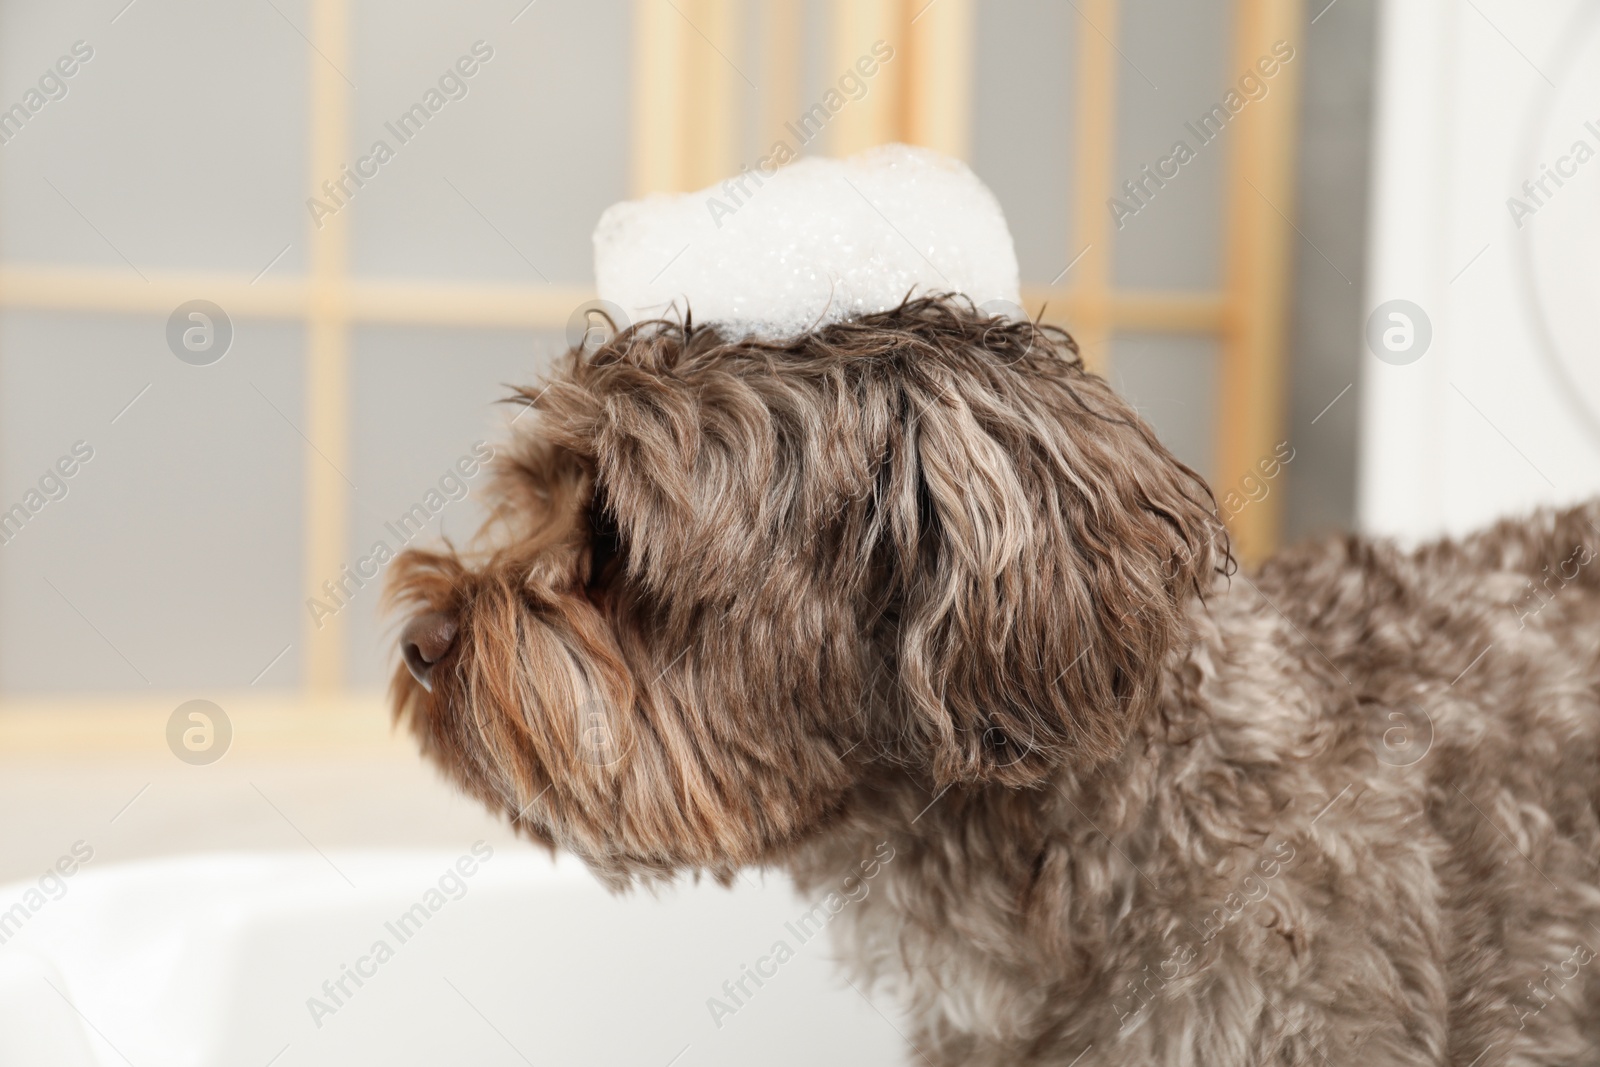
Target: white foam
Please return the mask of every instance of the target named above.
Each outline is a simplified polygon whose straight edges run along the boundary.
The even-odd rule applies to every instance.
[[[996,198],[965,164],[926,149],[896,144],[881,146],[845,160],[806,158],[769,174],[756,171],[695,193],[651,196],[614,205],[603,214],[594,234],[598,296],[616,304],[635,322],[651,318],[679,318],[689,308],[696,323],[730,323],[741,333],[773,338],[789,337],[817,325],[897,307],[909,293],[957,292],[980,304],[993,300],[1020,303],[1019,276],[1013,242]]]

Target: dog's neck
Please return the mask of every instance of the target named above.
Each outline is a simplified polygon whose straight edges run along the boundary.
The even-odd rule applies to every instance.
[[[947,1002],[962,991],[1006,988],[1014,998],[1045,988],[1060,1002],[1082,997],[1085,1009],[1108,1012],[1132,1002],[1097,962],[1119,956],[1108,949],[1115,943],[1156,967],[1186,945],[1205,952],[1212,936],[1184,917],[1198,904],[1225,900],[1262,854],[1271,859],[1272,839],[1239,840],[1227,827],[1274,825],[1272,816],[1241,820],[1224,817],[1229,810],[1278,811],[1319,792],[1283,768],[1293,763],[1291,748],[1306,741],[1294,732],[1260,733],[1209,695],[1249,687],[1266,702],[1274,698],[1273,626],[1253,601],[1232,593],[1196,611],[1190,639],[1168,656],[1160,697],[1118,758],[1086,770],[1064,767],[1027,788],[963,784],[942,789],[906,774],[888,774],[861,789],[828,831],[795,852],[788,863],[805,900],[836,905],[833,932],[865,977],[905,986],[936,1015],[958,1017],[978,1007]],[[1251,763],[1266,769],[1247,783],[1228,776],[1246,749]],[[1231,636],[1223,643],[1217,616]]]

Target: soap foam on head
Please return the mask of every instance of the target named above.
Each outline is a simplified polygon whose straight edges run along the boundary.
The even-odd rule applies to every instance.
[[[908,297],[943,292],[964,294],[980,305],[993,300],[1020,303],[1019,273],[1012,239],[996,198],[963,163],[926,149],[889,144],[844,160],[806,158],[767,175],[755,171],[696,193],[652,196],[614,205],[603,214],[594,234],[597,295],[620,306],[634,323],[653,318],[682,319],[687,309],[696,323],[721,322],[750,337],[787,338],[824,324],[897,307]]]

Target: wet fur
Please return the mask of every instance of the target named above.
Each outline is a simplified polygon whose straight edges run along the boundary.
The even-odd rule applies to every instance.
[[[988,319],[957,299],[926,299],[774,345],[661,321],[637,326],[592,353],[570,352],[545,385],[519,392],[539,415],[523,421],[496,475],[494,516],[471,553],[408,553],[395,563],[394,604],[458,616],[462,631],[427,693],[400,669],[395,704],[433,760],[530,838],[574,852],[616,887],[693,871],[728,879],[743,865],[782,867],[811,895],[841,889],[871,863],[873,884],[838,913],[832,932],[857,973],[895,990],[911,1008],[918,1057],[938,1065],[1589,1064],[1600,1062],[1598,741],[1600,507],[1544,514],[1413,552],[1349,536],[1286,551],[1254,574],[1235,573],[1209,492],[1053,328]]]

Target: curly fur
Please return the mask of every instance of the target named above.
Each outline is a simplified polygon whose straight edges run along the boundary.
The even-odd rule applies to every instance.
[[[427,692],[399,669],[394,700],[429,755],[530,838],[574,852],[616,887],[696,871],[728,880],[742,865],[782,866],[813,893],[877,858],[873,891],[839,913],[833,933],[860,975],[894,986],[912,1007],[918,1053],[933,1064],[1591,1064],[1600,1061],[1600,986],[1589,974],[1599,939],[1600,599],[1593,561],[1600,506],[1542,515],[1413,552],[1348,536],[1285,552],[1253,576],[1235,572],[1209,491],[1051,327],[989,319],[956,298],[932,298],[775,344],[662,321],[636,326],[593,353],[570,352],[545,386],[518,392],[537,412],[497,470],[494,515],[472,553],[409,553],[396,563],[395,603],[454,616],[460,631]]]

